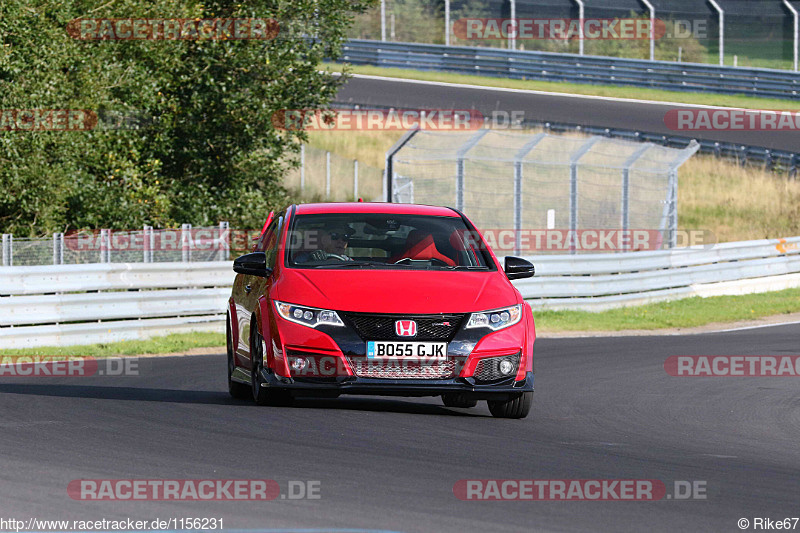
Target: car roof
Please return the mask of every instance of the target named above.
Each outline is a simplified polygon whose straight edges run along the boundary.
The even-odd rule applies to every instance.
[[[448,207],[411,204],[376,202],[344,202],[342,203],[313,203],[297,205],[296,214],[353,213],[375,213],[444,216],[459,218],[460,216],[456,211]]]

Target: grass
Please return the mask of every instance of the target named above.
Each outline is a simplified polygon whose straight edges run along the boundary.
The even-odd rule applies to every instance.
[[[51,347],[42,347],[18,349],[6,349],[0,350],[0,355],[5,356],[39,355],[44,356],[80,356],[107,357],[125,355],[159,354],[184,352],[193,348],[210,347],[220,347],[220,351],[224,351],[225,341],[225,333],[207,332],[193,332],[189,333],[174,334],[142,340],[135,340],[101,344]]]
[[[800,311],[800,289],[789,289],[781,291],[735,296],[695,297],[668,302],[664,302],[632,307],[614,309],[601,312],[567,311],[533,311],[538,332],[565,331],[616,331],[632,329],[653,330],[668,328],[688,328],[714,323],[723,323],[791,313]]]
[[[574,94],[660,101],[733,107],[749,109],[771,109],[796,110],[800,109],[800,102],[784,99],[760,98],[742,95],[725,95],[705,93],[695,93],[631,87],[580,84],[526,80],[517,80],[482,76],[366,66],[347,65],[351,73],[409,79],[516,89],[533,90]],[[342,64],[326,63],[322,65],[332,71],[341,71]]]
[[[693,156],[679,171],[678,199],[679,227],[690,229],[707,229],[712,231],[719,242],[786,237],[800,235],[800,181],[792,180],[757,167],[744,167],[720,160],[710,155]]]

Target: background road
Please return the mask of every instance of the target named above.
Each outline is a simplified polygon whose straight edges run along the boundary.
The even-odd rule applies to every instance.
[[[357,76],[352,78],[340,89],[336,101],[341,103],[416,109],[476,109],[488,118],[493,110],[512,111],[523,111],[526,120],[552,121],[556,122],[635,130],[702,139],[738,143],[794,152],[800,145],[800,130],[788,131],[673,131],[665,126],[664,117],[668,110],[688,106],[605,99],[575,95],[543,94],[531,92],[437,84],[430,82],[422,83],[397,79]]]
[[[736,522],[741,517],[785,518],[800,515],[800,378],[679,378],[666,375],[662,363],[670,355],[797,355],[800,326],[793,325],[726,333],[657,337],[541,339],[536,342],[536,395],[531,416],[521,421],[493,419],[482,401],[476,409],[448,409],[437,399],[393,399],[346,397],[335,400],[302,400],[291,408],[263,407],[231,399],[225,390],[225,355],[140,359],[138,377],[0,378],[0,480],[0,516],[7,518],[95,519],[197,517],[223,517],[225,528],[362,528],[402,531],[737,531]],[[664,481],[670,493],[673,480],[706,480],[707,501],[606,502],[480,502],[456,500],[451,489],[457,480],[473,478],[552,479],[611,478],[652,478]],[[321,480],[321,500],[256,502],[86,502],[70,500],[65,491],[70,480],[84,478],[275,479],[285,491],[288,480]]]

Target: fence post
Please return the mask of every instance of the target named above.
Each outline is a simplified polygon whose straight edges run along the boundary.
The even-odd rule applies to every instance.
[[[445,46],[450,46],[450,14],[451,16],[450,7],[450,0],[445,0]]]
[[[110,248],[111,246],[110,229],[100,229],[100,248],[99,263],[111,263],[111,252]]]
[[[460,147],[456,155],[457,159],[456,172],[456,209],[460,211],[464,210],[465,177],[464,173],[465,163],[464,159],[466,155],[480,140],[480,139],[490,131],[489,129],[481,129]]]
[[[671,186],[671,200],[669,226],[670,235],[669,240],[669,248],[672,249],[677,246],[677,233],[678,217],[677,194],[678,185],[677,170],[674,169],[669,172],[669,179]]]
[[[525,157],[546,135],[545,133],[540,133],[535,135],[515,154],[514,163],[514,197],[513,201],[514,217],[515,247],[514,252],[516,256],[521,254],[522,205],[523,161]]]
[[[230,255],[230,245],[229,224],[226,220],[219,223],[219,249],[218,260],[223,261],[227,261]]]
[[[331,153],[328,151],[326,151],[326,199],[327,201],[330,197],[331,173]]]
[[[150,226],[149,237],[150,241],[149,256],[149,261],[150,263],[154,262],[155,239],[155,234],[154,230],[152,226]]]
[[[383,201],[388,202],[393,202],[393,189],[392,191],[393,180],[396,173],[394,170],[394,155],[420,131],[418,128],[408,130],[386,153],[385,160],[385,166],[383,176]]]
[[[630,155],[623,164],[622,177],[621,219],[621,224],[624,236],[629,229],[629,211],[630,189],[630,169],[637,159],[647,151],[652,146],[652,143],[646,143]],[[629,247],[627,242],[623,239],[623,252],[629,251]]]
[[[581,157],[590,150],[593,145],[602,138],[597,136],[591,138],[578,149],[570,158],[570,224],[568,238],[571,242],[570,247],[570,254],[574,254],[577,252],[575,243],[577,239],[578,217],[578,164]]]
[[[13,234],[2,234],[2,266],[13,266]]]
[[[152,262],[152,258],[150,256],[151,247],[150,236],[152,232],[152,227],[145,224],[143,227],[142,239],[143,253],[143,262],[146,263]]]
[[[303,192],[305,185],[305,145],[301,145],[300,150],[300,191]]]
[[[191,232],[192,224],[181,224],[181,242],[182,258],[182,262],[191,262]]]
[[[53,233],[53,265],[59,265],[63,264],[63,255],[64,233]]]
[[[358,159],[354,160],[354,193],[353,197],[354,201],[357,201],[358,197]]]

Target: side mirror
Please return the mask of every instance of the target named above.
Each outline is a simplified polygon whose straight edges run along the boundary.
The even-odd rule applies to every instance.
[[[273,271],[266,266],[266,254],[263,252],[253,252],[239,257],[234,260],[233,269],[237,273],[262,277],[268,277]]]
[[[508,279],[510,280],[528,278],[534,276],[535,272],[535,268],[533,264],[526,260],[518,257],[510,256],[505,256],[505,267],[504,269]]]

